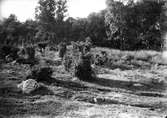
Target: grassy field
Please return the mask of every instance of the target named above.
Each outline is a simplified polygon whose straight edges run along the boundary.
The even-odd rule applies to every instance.
[[[53,68],[54,72],[52,76],[55,80],[51,83],[39,83],[43,86],[29,95],[22,94],[20,90],[15,86],[19,83],[27,78],[26,77],[29,73],[29,67],[26,65],[21,65],[13,63],[9,63],[7,64],[3,63],[0,72],[0,117],[5,118],[165,118],[167,115],[167,70],[167,66],[161,57],[161,53],[154,51],[123,51],[104,48],[95,48],[91,50],[93,54],[97,54],[101,51],[106,51],[109,58],[110,58],[110,62],[102,66],[98,66],[94,67],[96,74],[97,78],[92,82],[85,82],[71,77],[69,73],[65,72],[58,56],[57,52],[51,51],[46,52],[45,56],[38,55],[40,58],[41,65],[46,63],[46,59],[49,65]]]

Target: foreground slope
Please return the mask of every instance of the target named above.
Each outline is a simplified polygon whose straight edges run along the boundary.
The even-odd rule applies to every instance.
[[[0,116],[3,117],[20,118],[24,117],[26,118],[33,117],[64,118],[68,117],[71,118],[137,118],[164,118],[167,114],[167,95],[166,88],[167,66],[161,63],[158,58],[159,54],[158,52],[152,52],[152,56],[151,61],[144,58],[151,52],[139,52],[125,52],[106,49],[96,48],[92,51],[98,54],[98,51],[105,50],[108,54],[114,60],[108,65],[100,66],[96,66],[95,70],[97,74],[97,78],[92,82],[87,82],[81,81],[77,79],[72,78],[69,73],[65,72],[61,64],[57,63],[56,59],[57,57],[55,52],[49,52],[43,60],[50,59],[52,63],[51,65],[54,71],[53,76],[54,80],[51,84],[45,83],[40,83],[43,87],[35,91],[29,95],[22,94],[15,86],[23,80],[24,80],[29,71],[28,65],[21,65],[9,63],[10,64],[3,64],[0,73]],[[125,58],[129,55],[135,56],[130,61]],[[162,83],[156,81],[158,80],[162,81]]]

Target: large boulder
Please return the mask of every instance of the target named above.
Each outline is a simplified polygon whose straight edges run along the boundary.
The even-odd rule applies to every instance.
[[[29,94],[38,88],[39,86],[38,82],[33,79],[30,79],[23,81],[19,84],[18,83],[17,87],[22,90],[23,93]]]

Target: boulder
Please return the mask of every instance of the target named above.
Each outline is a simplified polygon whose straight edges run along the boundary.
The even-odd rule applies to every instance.
[[[22,81],[19,85],[18,83],[17,87],[22,90],[23,93],[29,94],[38,88],[39,86],[38,82],[33,79],[28,79],[24,81]]]

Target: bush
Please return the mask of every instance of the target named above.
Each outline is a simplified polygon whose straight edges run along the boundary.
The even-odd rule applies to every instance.
[[[91,56],[90,52],[91,47],[89,46],[90,48],[88,48],[86,44],[83,41],[82,43],[80,42],[74,43],[73,41],[72,46],[72,52],[68,53],[66,53],[66,55],[64,59],[63,58],[63,63],[66,71],[70,72],[73,76],[77,77],[82,80],[91,80],[93,77],[94,73],[91,67],[91,63],[92,55]]]
[[[91,66],[91,55],[89,54],[84,54],[86,55],[82,54],[80,56],[79,62],[75,65],[75,69],[74,74],[75,76],[82,80],[88,80],[88,81],[92,79],[94,74],[94,73]]]
[[[24,58],[26,54],[26,49],[23,47],[21,47],[18,53],[19,57],[20,57]]]
[[[34,60],[35,58],[35,47],[31,46],[27,47],[26,46],[26,50],[28,57],[29,60]]]
[[[106,51],[101,51],[101,54],[100,55],[98,54],[95,55],[94,62],[95,65],[102,66],[107,65],[109,61],[109,59],[108,55]]]
[[[22,48],[21,48],[18,54],[19,54],[19,58],[17,59],[16,60],[17,63],[22,64],[30,64],[30,66],[33,66],[38,63],[38,61],[35,57],[35,47],[31,46],[28,47]]]
[[[66,54],[63,59],[63,63],[65,71],[70,72],[72,68],[73,58],[69,55]]]
[[[31,78],[36,80],[38,82],[42,81],[46,81],[46,82],[50,80],[51,78],[51,76],[53,72],[52,68],[48,67],[41,67],[38,65],[39,66],[34,66],[31,71],[31,74],[26,78]]]
[[[40,42],[39,44],[38,42],[38,47],[41,53],[44,52],[44,51],[48,44],[48,42]]]
[[[66,44],[64,43],[60,43],[59,48],[59,57],[63,59],[64,56],[67,50]]]
[[[57,52],[59,50],[57,46],[51,46],[50,49],[50,51],[56,51]]]
[[[37,59],[31,60],[23,58],[19,58],[15,61],[20,64],[29,64],[31,68],[33,65],[34,67],[34,65],[39,63],[39,60]]]
[[[0,52],[1,55],[0,55],[2,59],[6,59],[6,57],[11,58],[11,60],[14,60],[18,58],[18,54],[17,53],[19,52],[19,48],[8,45],[5,45],[1,47]]]

